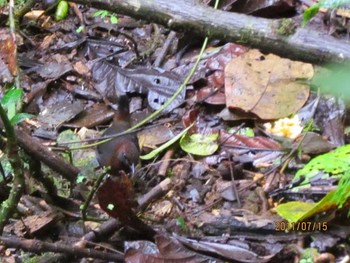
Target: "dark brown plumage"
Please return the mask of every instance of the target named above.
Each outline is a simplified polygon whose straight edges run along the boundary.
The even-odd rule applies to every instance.
[[[118,175],[120,170],[127,172],[134,172],[135,166],[138,165],[140,152],[139,151],[138,141],[135,133],[124,135],[112,139],[112,140],[98,146],[97,149],[98,161],[101,166],[110,166],[110,175]],[[121,96],[118,101],[118,110],[115,114],[112,126],[107,129],[103,134],[103,136],[112,135],[120,133],[125,131],[131,127],[130,123],[129,104],[129,99],[125,96]]]

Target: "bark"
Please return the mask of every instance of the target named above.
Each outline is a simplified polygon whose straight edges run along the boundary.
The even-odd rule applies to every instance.
[[[303,28],[299,26],[294,34],[288,36],[284,36],[279,33],[286,20],[271,20],[217,10],[198,3],[194,0],[178,0],[174,1],[164,0],[71,0],[74,2],[94,7],[100,9],[108,10],[140,19],[161,24],[175,31],[189,31],[198,35],[240,44],[254,48],[258,48],[264,52],[273,53],[291,59],[314,63],[339,62],[350,61],[350,50],[348,42],[336,39],[331,36]]]
[[[19,128],[15,130],[19,146],[24,149],[26,153],[37,160],[41,161],[50,168],[60,174],[66,179],[73,183],[74,183],[80,170],[76,167],[67,162],[63,159],[57,154],[49,150],[46,146],[42,145],[39,141],[33,138],[23,130]]]
[[[65,245],[61,243],[52,243],[31,239],[25,239],[14,237],[6,237],[0,236],[0,240],[1,244],[9,248],[18,248],[35,253],[40,254],[47,252],[63,253],[63,254],[77,258],[81,258],[86,257],[100,259],[108,261],[117,262],[124,262],[124,258],[121,254],[113,252],[114,253],[100,251],[93,249],[84,249],[72,246],[73,245]]]

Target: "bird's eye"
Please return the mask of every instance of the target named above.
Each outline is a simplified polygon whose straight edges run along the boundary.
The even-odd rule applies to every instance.
[[[130,162],[126,154],[127,153],[123,153],[122,155],[123,159],[123,162],[129,166],[130,166]]]

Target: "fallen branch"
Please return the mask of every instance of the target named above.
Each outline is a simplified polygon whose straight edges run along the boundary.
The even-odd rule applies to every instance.
[[[44,252],[48,252],[63,253],[66,255],[72,256],[76,258],[81,258],[83,257],[96,258],[116,262],[124,262],[124,258],[122,255],[115,253],[103,252],[92,249],[85,249],[79,248],[69,245],[65,245],[57,243],[53,243],[43,242],[38,240],[24,239],[13,237],[0,237],[0,241],[4,246],[9,247],[18,248],[38,254],[40,254]]]
[[[303,28],[297,28],[295,33],[288,36],[280,35],[278,32],[282,27],[286,20],[271,20],[217,10],[198,3],[199,1],[180,0],[174,1],[160,0],[71,0],[74,2],[102,9],[161,24],[175,31],[190,31],[201,36],[209,36],[210,38],[233,42],[262,50],[264,52],[274,53],[281,56],[312,63],[343,62],[350,61],[350,50],[349,45],[346,41],[338,40],[331,36]]]
[[[41,161],[50,168],[63,176],[63,177],[71,182],[75,182],[76,178],[80,171],[78,168],[72,165],[67,162],[57,154],[49,150],[46,146],[42,145],[39,141],[33,138],[28,134],[18,127],[15,131],[19,146],[24,149],[26,153],[37,160]]]

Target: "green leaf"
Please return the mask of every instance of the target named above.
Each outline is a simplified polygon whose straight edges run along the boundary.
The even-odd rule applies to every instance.
[[[312,85],[320,89],[322,93],[327,93],[332,94],[338,97],[342,96],[341,97],[348,102],[350,101],[350,91],[349,87],[350,77],[349,73],[350,67],[350,63],[339,65],[327,65],[327,68],[323,68],[316,74],[312,80]]]
[[[305,10],[303,16],[303,21],[302,25],[305,26],[311,19],[313,17],[318,13],[320,8],[320,4],[315,4]]]
[[[167,148],[174,143],[184,135],[193,125],[194,124],[192,124],[177,135],[172,139],[167,142],[151,152],[145,155],[141,156],[140,155],[140,159],[144,160],[148,160],[153,158]]]
[[[350,174],[350,144],[340,147],[328,153],[318,156],[314,158],[307,164],[301,169],[297,172],[293,180],[294,182],[298,180],[302,177],[306,179],[300,184],[308,184],[316,176],[320,177],[320,176],[324,179],[330,176],[337,177],[343,176],[345,174]]]
[[[313,181],[330,177],[339,177],[340,179],[337,189],[330,192],[317,203],[311,204],[309,203],[305,204],[301,202],[292,202],[279,205],[276,210],[285,219],[292,222],[301,221],[312,216],[317,213],[337,208],[340,209],[347,202],[350,197],[350,144],[340,147],[328,153],[313,158],[304,168],[299,170],[293,180],[294,181],[298,180],[303,177],[305,178],[300,187],[310,186],[311,181]],[[293,188],[294,192],[297,188]]]
[[[10,119],[12,125],[15,125],[27,119],[35,117],[34,115],[26,113],[17,113],[19,114],[15,114],[11,119],[11,121]]]
[[[116,16],[112,15],[111,14],[110,20],[112,24],[117,24],[118,22],[118,18]]]
[[[320,8],[332,9],[337,8],[350,4],[350,0],[323,0],[318,3],[313,5],[304,11],[303,18],[303,26],[305,26],[311,19],[313,17],[318,13]]]
[[[55,17],[56,21],[60,21],[66,18],[68,14],[69,9],[69,5],[67,1],[60,1],[58,5],[57,6],[55,13]]]
[[[15,104],[21,99],[22,95],[22,89],[17,88],[13,88],[7,92],[6,93],[1,100],[1,103],[4,108],[8,108],[10,104]]]
[[[182,217],[178,217],[176,220],[176,224],[179,226],[182,231],[186,232],[188,231],[188,227],[187,226],[184,218]]]
[[[335,189],[334,201],[337,203],[338,207],[338,208],[342,208],[343,206],[348,200],[350,196],[350,173],[345,173],[341,178],[338,184],[338,186],[336,190]]]
[[[290,222],[298,222],[303,216],[306,213],[315,207],[316,203],[309,203],[298,201],[291,201],[293,202],[288,202],[284,204],[281,204],[277,206],[276,211],[281,217]]]
[[[204,136],[205,135],[199,134],[194,134],[190,135],[186,134],[181,138],[180,142],[180,146],[185,152],[190,153],[196,155],[205,156],[212,155],[218,148],[219,147],[217,141],[219,135],[217,134],[212,134]]]
[[[86,176],[82,175],[78,175],[76,181],[77,184],[84,182],[84,181],[86,178]]]
[[[237,131],[235,130],[237,129],[231,129],[230,128],[229,133],[234,133],[238,135],[243,135],[249,137],[254,137],[255,135],[254,130],[252,128],[246,127],[244,128],[242,128]]]
[[[84,26],[80,26],[76,29],[76,33],[80,33],[84,30]]]
[[[7,108],[7,117],[11,120],[16,114],[16,104],[14,103],[10,104],[9,104]]]
[[[280,216],[290,222],[295,222],[302,221],[313,216],[315,214],[324,212],[337,207],[336,197],[336,190],[330,192],[317,203],[309,203],[298,201],[289,202],[284,204],[277,205],[276,211]]]
[[[93,17],[100,17],[102,19],[106,17],[108,14],[109,16],[109,11],[105,10],[100,10],[96,11],[93,15]]]

